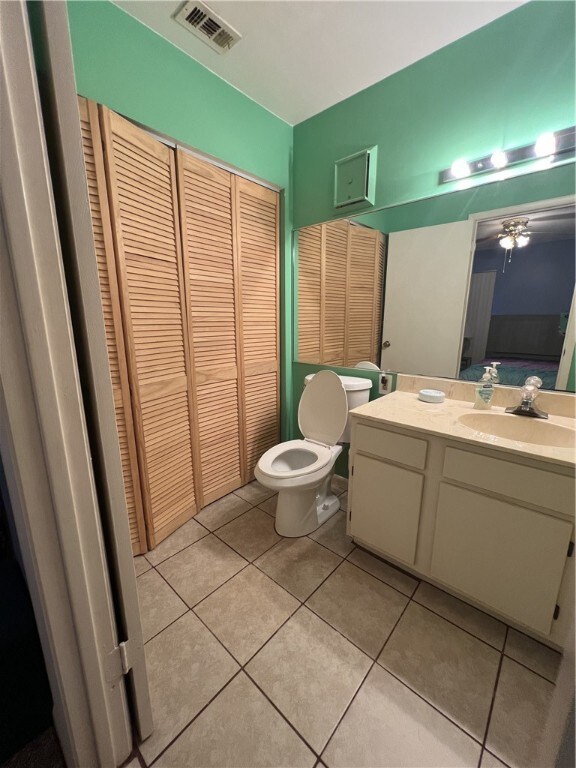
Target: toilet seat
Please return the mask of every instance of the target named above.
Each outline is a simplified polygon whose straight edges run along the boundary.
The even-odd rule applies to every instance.
[[[331,461],[333,454],[331,447],[318,444],[306,439],[298,439],[281,443],[266,451],[258,462],[258,468],[263,474],[273,478],[291,478],[311,474],[324,467]],[[304,463],[306,459],[305,453],[311,454],[309,463]]]

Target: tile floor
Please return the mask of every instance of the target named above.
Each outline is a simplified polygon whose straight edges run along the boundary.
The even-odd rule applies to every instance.
[[[345,534],[346,481],[335,477],[333,488],[341,496],[341,510],[315,533],[298,539],[282,539],[274,530],[275,496],[255,482],[210,505],[153,551],[135,559],[153,711],[156,725],[153,735],[140,745],[134,764],[167,768],[284,766],[318,768],[409,766],[467,767],[532,766],[554,686],[560,655],[455,598],[402,572],[357,547]]]

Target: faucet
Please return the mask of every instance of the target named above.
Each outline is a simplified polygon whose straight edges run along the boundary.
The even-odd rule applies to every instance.
[[[535,406],[534,402],[539,392],[542,382],[541,378],[534,376],[527,378],[521,392],[521,401],[519,405],[505,408],[506,412],[511,414],[536,418],[548,419],[548,414],[544,412]]]

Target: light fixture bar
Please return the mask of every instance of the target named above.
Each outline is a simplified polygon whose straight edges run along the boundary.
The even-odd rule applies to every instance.
[[[455,160],[451,167],[440,172],[438,183],[442,184],[487,173],[494,173],[522,163],[533,162],[546,157],[550,159],[550,167],[555,164],[576,157],[576,125],[566,129],[552,133],[543,134],[534,143],[511,149],[497,149],[491,154],[475,160],[469,160],[462,158]]]

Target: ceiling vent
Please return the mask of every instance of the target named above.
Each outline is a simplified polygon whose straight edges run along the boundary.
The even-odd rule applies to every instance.
[[[228,51],[241,39],[241,35],[231,26],[202,2],[186,2],[174,17],[177,22],[220,54]]]

